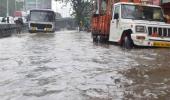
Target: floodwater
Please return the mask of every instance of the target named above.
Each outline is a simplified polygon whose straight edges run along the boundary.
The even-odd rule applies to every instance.
[[[111,44],[92,43],[91,33],[71,31],[60,31],[62,32],[50,33],[45,33],[31,34],[27,33],[15,35],[7,38],[1,38],[0,41],[0,100],[170,100],[170,48],[155,48],[145,49],[141,48],[130,50],[123,50],[118,46]]]

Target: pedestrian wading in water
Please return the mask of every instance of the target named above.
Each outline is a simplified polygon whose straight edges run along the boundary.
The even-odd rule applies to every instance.
[[[19,35],[21,33],[23,25],[23,21],[22,18],[18,18],[15,22],[16,26],[16,31]]]

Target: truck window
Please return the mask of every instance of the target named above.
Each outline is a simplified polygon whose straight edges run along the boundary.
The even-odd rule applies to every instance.
[[[135,11],[135,6],[131,5],[122,5],[122,18],[133,19],[134,19],[134,15],[138,12],[137,9]],[[140,12],[139,11],[139,13],[140,13]]]
[[[114,7],[116,8],[112,11],[114,11],[113,16],[114,19],[115,14],[121,15],[119,14],[120,6],[118,5]]]
[[[161,14],[159,10],[155,10],[154,12],[153,10],[153,19],[158,19],[158,21],[161,17]]]
[[[148,6],[134,5],[125,4],[120,7],[122,7],[121,14],[122,16],[121,17],[125,19],[141,20],[157,21],[162,21],[160,22],[164,21],[163,16],[163,14],[161,8],[157,7]]]

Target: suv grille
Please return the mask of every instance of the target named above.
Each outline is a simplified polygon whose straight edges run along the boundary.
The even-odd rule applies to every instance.
[[[158,27],[148,27],[148,33],[150,37],[153,33],[159,33],[157,34],[161,37],[170,37],[170,28],[166,28]]]

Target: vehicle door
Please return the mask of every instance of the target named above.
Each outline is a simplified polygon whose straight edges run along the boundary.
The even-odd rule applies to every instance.
[[[119,34],[120,30],[119,27],[120,29],[120,5],[115,5],[113,11],[112,17],[110,25],[110,32],[109,41],[118,42],[120,40],[119,38],[120,32]]]

